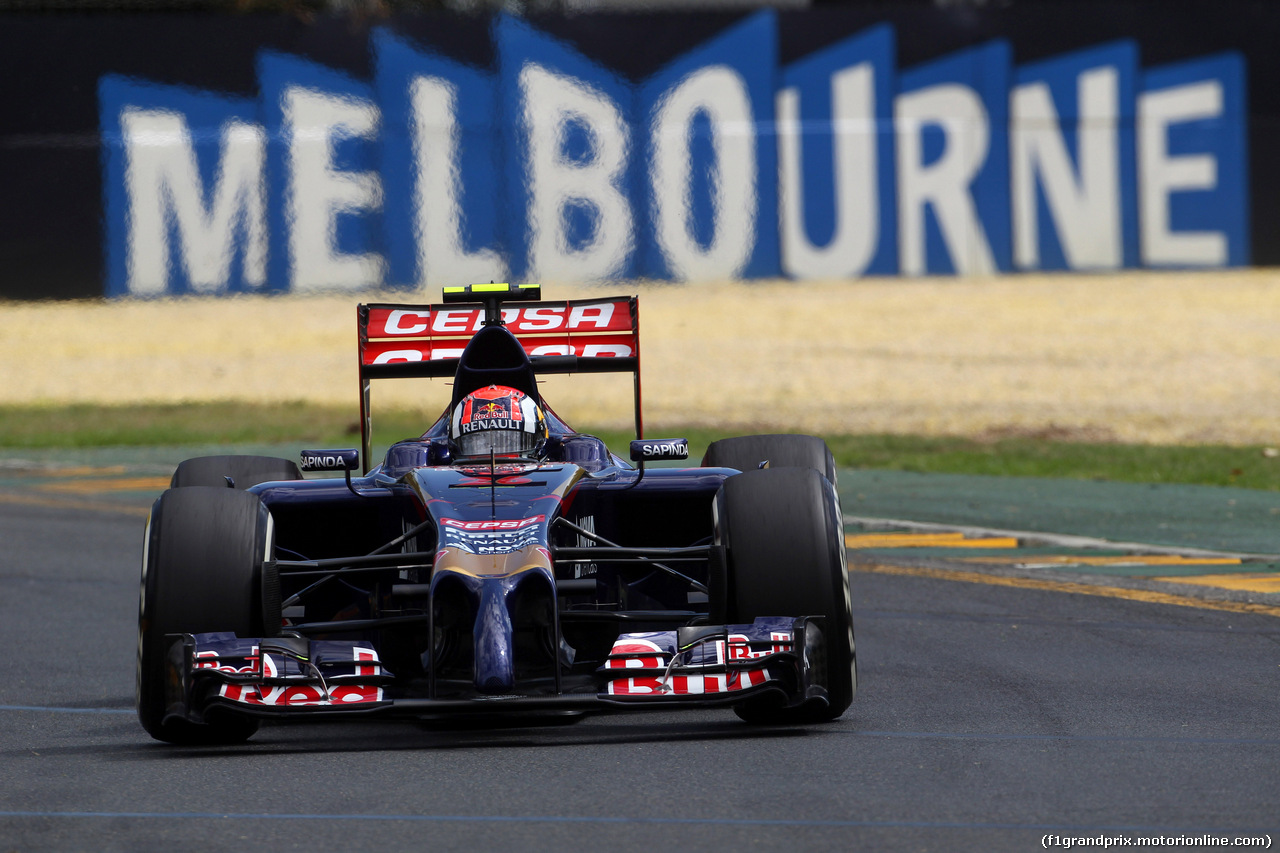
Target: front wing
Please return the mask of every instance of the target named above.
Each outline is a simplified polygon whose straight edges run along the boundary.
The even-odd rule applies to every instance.
[[[382,664],[373,645],[358,641],[309,640],[304,638],[241,638],[225,633],[171,635],[166,686],[167,715],[202,723],[210,712],[229,712],[262,717],[291,717],[369,715],[402,718],[426,718],[465,713],[496,714],[548,711],[598,712],[653,706],[667,708],[731,705],[771,693],[770,701],[788,707],[827,700],[820,667],[810,665],[825,654],[819,617],[758,618],[750,625],[690,626],[674,630],[621,634],[604,664],[582,685],[565,684],[560,692],[537,692],[444,699],[405,694]]]

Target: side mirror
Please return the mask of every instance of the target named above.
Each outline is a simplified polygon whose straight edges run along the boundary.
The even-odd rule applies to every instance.
[[[337,450],[303,450],[300,454],[300,470],[304,472],[319,471],[341,471],[348,472],[356,469],[359,464],[359,449],[339,449]]]
[[[688,440],[683,438],[673,439],[642,439],[630,441],[630,460],[637,462],[645,462],[661,460],[687,460],[689,456]]]

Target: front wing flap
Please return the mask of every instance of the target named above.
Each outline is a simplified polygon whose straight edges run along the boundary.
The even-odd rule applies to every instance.
[[[702,699],[742,698],[762,691],[782,692],[790,705],[827,695],[822,685],[815,683],[809,645],[820,640],[820,631],[810,630],[812,617],[796,618],[758,618],[751,625],[691,626],[672,631],[626,634],[619,636],[601,672],[607,680],[603,694],[613,700],[637,704],[668,703]]]
[[[170,668],[168,705],[171,712],[199,722],[209,707],[220,706],[262,713],[296,709],[323,710],[367,710],[387,704],[384,688],[394,681],[371,646],[359,642],[321,641],[285,637],[256,639],[236,637],[232,632],[174,635],[169,657]]]
[[[396,697],[393,675],[385,669],[370,643],[292,638],[241,638],[229,633],[171,635],[167,704],[170,713],[200,723],[211,709],[226,710],[262,717],[365,714],[412,717],[473,711],[483,713],[556,710],[596,711],[639,706],[698,706],[734,704],[762,694],[774,694],[775,701],[788,706],[825,699],[826,692],[809,661],[819,658],[822,635],[814,618],[759,618],[749,625],[689,626],[674,630],[621,634],[604,664],[597,670],[595,692],[474,697],[463,701]]]

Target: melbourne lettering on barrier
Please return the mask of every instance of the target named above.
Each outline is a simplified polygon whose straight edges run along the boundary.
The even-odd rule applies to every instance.
[[[1046,36],[1028,53],[1014,37],[978,37],[929,50],[917,31],[860,17],[858,27],[824,33],[811,50],[789,48],[796,35],[845,18],[761,11],[702,28],[657,66],[616,68],[545,21],[498,15],[484,32],[488,44],[464,61],[390,23],[330,32],[369,58],[360,72],[318,61],[278,34],[227,56],[253,91],[181,85],[109,63],[96,72],[105,291],[113,295],[418,288],[461,280],[650,278],[682,281],[783,276],[801,278],[1239,265],[1252,261],[1248,75],[1259,54],[1207,42],[1205,51],[1149,51],[1137,37],[1065,40],[1056,53]]]
[[[376,79],[367,83],[301,59],[269,52],[258,56],[261,95],[257,102],[175,90],[108,75],[100,85],[107,164],[109,290],[133,294],[231,289],[356,289],[494,277],[594,280],[617,277],[692,280],[782,275],[803,278],[1048,269],[1110,270],[1141,265],[1221,266],[1248,262],[1243,57],[1229,52],[1164,67],[1142,69],[1136,44],[1122,40],[1015,67],[1008,42],[991,41],[902,72],[895,67],[893,27],[871,27],[784,68],[760,59],[776,56],[776,15],[767,11],[750,17],[637,85],[627,83],[521,19],[502,17],[493,28],[497,70],[485,73],[428,53],[383,29],[372,32]]]

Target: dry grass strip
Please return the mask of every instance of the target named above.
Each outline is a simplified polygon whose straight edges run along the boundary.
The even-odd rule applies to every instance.
[[[650,434],[668,424],[854,433],[880,432],[988,436],[1023,434],[1160,443],[1280,441],[1280,270],[1205,272],[861,280],[852,282],[727,284],[711,286],[619,285],[596,288],[546,287],[547,298],[640,293],[646,418]],[[216,400],[301,400],[356,406],[355,305],[360,301],[431,301],[433,296],[398,293],[157,301],[0,303],[0,403]],[[630,382],[614,376],[551,379],[545,393],[561,414],[579,423],[627,425],[630,417]],[[386,382],[374,385],[375,404],[438,411],[447,392],[444,383]]]

